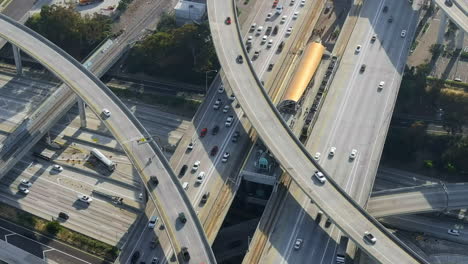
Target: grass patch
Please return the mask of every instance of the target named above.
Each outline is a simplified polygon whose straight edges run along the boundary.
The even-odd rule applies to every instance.
[[[413,49],[413,52],[419,43],[416,39],[415,41],[413,41],[411,48],[412,51]]]
[[[113,262],[119,254],[118,248],[92,238],[62,226],[57,220],[49,221],[6,204],[0,204],[0,218],[13,222],[28,229],[30,229],[47,236],[52,237],[60,241],[102,258]]]
[[[427,79],[429,83],[437,82],[439,81],[443,81],[444,83],[453,87],[457,87],[461,88],[468,89],[468,83],[454,81],[452,80],[442,80],[431,76],[427,76]]]
[[[429,22],[427,22],[424,26],[423,31],[422,29],[422,34],[424,34],[427,30],[429,26]]]

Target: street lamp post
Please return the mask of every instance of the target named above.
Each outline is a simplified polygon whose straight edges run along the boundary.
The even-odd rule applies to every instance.
[[[213,72],[217,72],[217,70],[208,70],[210,71],[206,71],[205,74],[205,92],[207,95],[208,91],[208,80],[207,82],[208,73]]]

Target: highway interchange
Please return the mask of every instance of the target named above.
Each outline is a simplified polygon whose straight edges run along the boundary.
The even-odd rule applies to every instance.
[[[401,73],[409,47],[411,38],[415,27],[416,11],[409,11],[407,16],[408,20],[401,20],[395,21],[393,30],[389,30],[386,26],[387,21],[379,17],[380,12],[373,9],[382,10],[383,2],[365,5],[361,13],[364,14],[362,18],[358,23],[364,23],[364,25],[359,25],[361,35],[357,34],[353,34],[340,66],[341,71],[340,76],[352,75],[349,79],[340,79],[341,83],[333,83],[336,87],[332,87],[331,91],[336,91],[336,94],[330,93],[327,98],[335,102],[334,104],[324,104],[332,109],[322,109],[322,113],[328,113],[336,118],[334,119],[324,115],[320,115],[319,120],[321,131],[317,132],[316,138],[324,138],[328,137],[326,141],[320,140],[318,146],[314,145],[317,141],[312,141],[311,145],[306,145],[312,154],[316,152],[322,153],[319,163],[323,166],[326,172],[331,174],[339,184],[344,185],[340,181],[340,177],[348,178],[348,183],[357,180],[355,186],[361,187],[362,182],[370,181],[368,189],[353,188],[353,184],[344,189],[362,205],[365,205],[366,201],[370,194],[370,190],[372,186],[373,176],[368,177],[375,174],[380,155],[393,108],[393,103],[396,98],[397,90],[401,77]],[[232,152],[240,148],[244,145],[240,144],[235,145],[230,142],[234,131],[241,130],[243,140],[248,138],[244,130],[248,126],[246,118],[242,127],[236,127],[238,120],[243,119],[243,112],[233,104],[230,111],[236,110],[236,117],[233,127],[225,129],[223,125],[226,115],[229,115],[231,112],[225,114],[220,111],[212,111],[210,102],[204,112],[202,118],[193,130],[191,137],[182,142],[180,149],[190,141],[196,142],[195,149],[191,151],[185,151],[178,162],[175,170],[177,174],[181,164],[186,163],[189,167],[187,175],[190,173],[191,166],[195,160],[201,159],[203,166],[196,172],[196,176],[202,170],[207,170],[207,176],[204,182],[199,186],[194,183],[195,177],[191,176],[190,184],[187,192],[192,201],[196,205],[204,191],[214,189],[207,184],[212,184],[211,177],[215,175],[223,180],[221,176],[226,174],[224,171],[236,172],[234,166],[241,162],[242,155],[237,155],[231,156],[236,160],[229,160],[228,163],[220,163],[221,155],[226,151]],[[224,84],[226,91],[231,91],[227,83],[231,84],[236,83],[232,88],[238,97],[235,102],[241,102],[241,106],[257,129],[262,139],[268,143],[273,139],[277,141],[288,142],[288,136],[282,136],[267,135],[258,125],[259,122],[266,126],[276,127],[275,131],[280,131],[285,129],[267,119],[267,115],[274,116],[273,114],[266,114],[261,111],[255,111],[257,107],[262,110],[269,108],[268,103],[264,104],[264,108],[257,106],[249,105],[250,98],[260,98],[257,91],[248,91],[242,90],[242,87],[254,87],[259,85],[259,80],[252,77],[249,69],[245,67],[240,67],[232,63],[226,63],[226,57],[220,60],[225,63],[222,65],[229,69],[226,73],[227,77]],[[301,208],[308,208],[305,202],[310,203],[310,198],[304,198],[302,193],[305,189],[321,208],[334,219],[336,223],[346,230],[350,235],[357,237],[363,237],[355,230],[372,230],[373,235],[379,234],[380,230],[368,224],[366,218],[360,217],[361,221],[356,221],[356,224],[346,223],[337,218],[340,214],[334,210],[330,210],[332,206],[323,204],[326,199],[326,195],[334,192],[327,189],[328,194],[324,191],[320,191],[321,197],[311,193],[309,188],[320,190],[321,189],[326,189],[315,186],[310,187],[308,182],[306,185],[301,185],[301,189],[297,189],[298,197],[294,198],[296,204],[300,204],[299,200],[303,200],[301,206],[297,206],[293,211],[302,211]],[[393,257],[400,260],[407,258],[409,264],[412,262],[412,257],[403,251],[399,251],[395,248],[392,249],[395,255],[388,254],[383,250],[374,249],[383,244],[387,243],[393,247],[392,240],[385,241],[385,237],[379,237],[379,246],[370,247],[358,239],[353,240],[358,243],[367,252],[371,254],[380,261],[391,263]],[[290,162],[286,154],[281,155],[279,150],[272,144],[267,144],[272,150],[288,172],[301,183],[306,183],[297,175],[301,175],[301,170],[305,171],[310,164],[310,157],[306,156],[305,161],[300,167],[297,162]],[[377,65],[370,63],[367,64],[367,68],[364,74],[374,73],[374,71],[380,73],[388,79],[380,78],[380,74],[373,74],[375,84],[385,80],[385,86],[383,90],[380,90],[375,87],[370,87],[371,94],[369,96],[369,90],[361,89],[371,82],[367,79],[363,80],[358,72],[359,67],[364,60],[373,62],[382,61],[386,62],[384,66],[380,63]],[[377,22],[376,25],[371,25],[370,30],[374,30],[377,34],[377,41],[372,44],[362,44],[363,48],[359,54],[355,54],[353,43],[360,43],[356,40],[369,39],[372,34],[365,26],[366,22],[379,20],[384,22]],[[209,150],[217,143],[211,139],[210,124],[220,124],[221,130],[217,137],[223,139],[220,145],[219,153],[213,158],[209,156]],[[126,133],[129,134],[119,140],[128,151],[134,152],[133,147],[141,149],[147,145],[135,144],[135,140],[144,136]],[[274,52],[270,55],[263,53],[258,60],[254,60],[252,64],[261,69],[258,75],[261,76]],[[326,159],[326,154],[334,138],[342,133],[348,137],[342,137],[342,142],[338,141],[332,145],[337,147],[337,154],[331,159]],[[359,147],[358,158],[354,161],[349,161],[348,156],[348,152],[338,150],[355,148]],[[229,10],[224,10],[221,12],[216,13],[216,19],[211,19],[216,26],[225,26],[221,19],[227,15],[222,12]],[[372,120],[385,120],[382,124],[374,124],[378,122],[367,119],[356,120],[355,116],[364,116],[364,113],[374,113]],[[160,170],[164,166],[171,173],[164,162],[161,164],[155,159],[151,159],[146,163],[146,167],[151,167],[155,163],[159,163],[155,166]],[[208,136],[210,140],[202,139],[198,138],[200,127],[208,127]],[[309,230],[302,230],[296,229],[303,224],[299,223],[305,217],[303,213],[297,220],[293,233],[301,232],[309,232]],[[223,32],[223,38],[228,39],[234,37],[232,44],[239,43],[235,40],[237,32]],[[195,252],[195,254],[191,251],[192,257],[209,258],[211,257],[204,254],[206,250],[206,245],[204,250]],[[290,257],[292,248],[290,245],[292,240],[290,239],[287,246],[284,247],[285,253],[280,255]],[[114,116],[121,116],[119,108],[107,103]],[[388,35],[399,35],[402,29],[407,30],[406,38],[386,37]],[[114,135],[124,135],[124,133],[112,127],[112,120],[107,120]],[[242,54],[239,44],[235,49],[223,52],[230,54],[235,59],[235,50]],[[217,96],[221,96],[224,102],[229,102],[226,92],[211,97],[213,101]],[[335,162],[339,162],[341,159],[343,163],[347,162],[352,167],[331,165]],[[406,10],[403,4],[407,5],[406,1],[399,1],[404,3],[400,5],[390,7],[400,10]],[[219,78],[210,92],[216,93],[220,83]],[[365,137],[366,141],[359,142],[362,138],[362,133],[361,129],[367,133],[370,137]],[[192,238],[181,238],[177,231],[177,241],[190,241]],[[302,151],[297,149],[292,148],[289,152],[293,156]],[[308,212],[308,216],[316,215],[317,210],[315,207]],[[232,72],[241,73],[239,80],[234,80]],[[169,210],[172,219],[175,219],[178,212]],[[358,100],[368,100],[374,103],[367,105]],[[360,213],[347,214],[358,219]],[[312,221],[316,217],[306,217],[305,222]],[[404,45],[391,45],[398,41],[403,41]],[[351,126],[350,120],[353,120],[353,126],[359,127],[359,132]],[[358,163],[361,158],[369,163],[367,164]],[[93,105],[100,105],[104,102],[97,100]],[[100,112],[99,106],[92,109],[97,113]],[[374,111],[383,105],[385,110]],[[270,50],[275,51],[278,41],[275,41],[275,46]],[[365,179],[358,179],[353,175],[359,175]],[[328,251],[333,254],[329,249],[318,250],[322,252]],[[348,102],[348,98],[355,99],[352,103]],[[329,122],[320,121],[321,116]],[[390,57],[386,60],[381,58],[386,55]],[[371,14],[378,14],[374,20]],[[285,26],[281,32],[280,36],[284,34]],[[256,41],[255,46],[263,46]],[[296,196],[292,187],[292,197]],[[346,87],[345,92],[338,89]],[[351,177],[347,176],[350,170],[352,173]],[[181,191],[179,186],[174,192]],[[360,56],[357,60],[352,58],[356,56]],[[278,145],[287,145],[286,143],[278,143]],[[291,18],[286,24],[292,23]],[[345,58],[351,58],[348,63]],[[198,236],[194,234],[185,237]],[[336,104],[342,105],[337,109]],[[334,205],[339,208],[340,203]],[[310,223],[306,226],[315,226]],[[282,132],[277,135],[287,134]],[[342,199],[341,203],[347,204]],[[293,255],[292,260],[297,260]],[[142,162],[145,159],[140,156]],[[209,7],[214,8],[212,3]],[[336,121],[331,124],[330,120]],[[295,143],[288,145],[292,147]],[[190,212],[190,205],[187,207]],[[212,28],[212,32],[217,30]],[[380,45],[378,49],[374,47]],[[379,100],[384,100],[384,104]],[[370,154],[365,152],[370,150]],[[184,183],[184,178],[180,180]],[[148,168],[142,169],[149,171]],[[241,90],[235,90],[241,87]],[[134,145],[129,148],[128,145]],[[159,152],[159,158],[162,158]],[[389,245],[387,250],[391,249]],[[233,71],[230,67],[235,68]],[[221,33],[218,29],[217,33]],[[348,86],[344,85],[348,82]],[[209,164],[205,168],[205,164]],[[167,210],[163,211],[167,214]],[[327,236],[326,232],[322,232]],[[293,207],[287,209],[293,209]]]

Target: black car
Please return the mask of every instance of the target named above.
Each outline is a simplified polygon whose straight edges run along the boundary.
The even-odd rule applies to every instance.
[[[452,2],[451,0],[445,0],[445,4],[450,7],[454,4]]]
[[[389,23],[392,23],[393,19],[393,17],[391,15],[388,20]]]
[[[265,35],[269,36],[271,34],[272,30],[272,26],[268,26],[266,30]]]
[[[277,35],[279,27],[278,29],[278,25],[276,25],[273,30],[272,35],[274,35],[272,36]]]
[[[202,204],[205,204],[207,201],[210,195],[210,192],[205,192],[207,193],[203,194],[201,201]]]
[[[383,13],[386,13],[388,10],[388,6],[384,6],[383,11]]]
[[[187,220],[185,215],[182,211],[180,214],[179,212],[179,219],[181,222],[182,223],[186,223]]]
[[[271,65],[270,63],[267,70],[270,71],[273,69],[274,65],[274,64],[271,63]]]
[[[184,261],[188,262],[190,259],[190,255],[188,251],[188,248],[186,247],[182,247],[181,249],[181,253]]]
[[[280,53],[282,50],[284,46],[284,41],[282,41],[278,47],[277,49],[277,53]]]
[[[220,129],[218,125],[216,125],[212,130],[212,135],[216,135],[219,131],[219,129]]]
[[[328,217],[325,223],[325,227],[327,228],[330,227],[330,226],[332,223],[330,219]]]
[[[232,137],[232,142],[235,142],[233,143],[237,142],[240,136],[240,132],[239,131],[235,131],[235,132]]]
[[[64,212],[60,212],[59,214],[59,218],[61,218],[65,220],[68,220],[69,219],[69,215],[68,214]]]
[[[140,252],[139,251],[135,251],[131,258],[130,263],[135,264],[138,260],[140,256]]]
[[[243,63],[243,59],[242,55],[238,55],[236,59],[236,61],[238,64],[242,64]]]
[[[188,166],[187,165],[183,165],[179,173],[179,176],[184,176],[188,168]]]
[[[159,183],[159,181],[156,176],[151,176],[150,178],[154,185],[157,186]]]
[[[365,71],[366,67],[365,63],[364,65],[363,63],[360,69],[360,73],[363,73]]]

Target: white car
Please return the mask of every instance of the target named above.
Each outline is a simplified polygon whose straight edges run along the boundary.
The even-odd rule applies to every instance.
[[[236,95],[232,94],[231,95],[229,98],[230,101],[234,101],[235,100],[235,96]]]
[[[262,38],[261,43],[262,45],[266,43],[267,39],[267,37],[265,34]]]
[[[355,48],[355,53],[359,53],[360,52],[362,47],[360,46],[362,45],[357,45],[356,50]]]
[[[287,36],[291,35],[293,28],[294,27],[289,27],[286,32],[286,36]]]
[[[283,9],[284,8],[280,5],[279,4],[276,8],[276,14],[278,14],[278,15],[282,13]]]
[[[192,169],[193,172],[197,171],[201,163],[198,159],[197,162],[196,160],[193,166]]]
[[[78,195],[78,200],[86,203],[89,204],[91,203],[93,199],[90,197],[83,194],[79,194],[81,195]]]
[[[213,106],[214,111],[215,110],[218,110],[220,108],[221,104],[221,99],[218,98],[215,102]]]
[[[266,20],[270,20],[272,16],[272,13],[268,13],[266,17]]]
[[[26,186],[27,187],[31,187],[32,185],[33,184],[29,181],[25,179],[22,179],[20,182],[20,184]]]
[[[253,23],[250,28],[250,32],[254,31],[257,25],[256,23]]]
[[[323,184],[326,182],[326,179],[323,173],[319,171],[315,171],[314,175],[319,182]]]
[[[286,22],[287,18],[287,16],[285,15],[283,16],[282,17],[280,23],[282,24]]]
[[[247,40],[246,41],[246,45],[252,45],[253,41],[253,36],[248,36]]]
[[[406,30],[402,30],[401,34],[400,35],[403,39],[406,35]]]
[[[197,177],[196,183],[200,184],[204,182],[203,181],[205,177],[205,172],[202,171],[202,173],[201,171]]]
[[[256,34],[259,35],[260,35],[260,34],[263,30],[263,26],[259,26],[256,31]]]
[[[53,167],[53,170],[60,172],[63,171],[63,167],[57,164],[53,165],[52,169]]]
[[[24,194],[28,194],[30,192],[28,188],[23,186],[20,186],[18,187],[19,191],[20,192]]]
[[[366,231],[364,234],[364,240],[369,243],[371,244],[375,244],[377,240],[369,231]]]
[[[297,12],[294,12],[293,17],[293,19],[297,19],[299,14],[299,11],[295,11]]]
[[[303,241],[303,239],[296,239],[295,243],[294,244],[294,248],[295,250],[299,250],[301,248]]]
[[[229,105],[225,105],[223,109],[223,113],[227,113],[229,111],[230,107]]]
[[[329,156],[334,156],[336,151],[336,147],[331,147],[330,149]]]
[[[455,229],[449,229],[448,232],[448,234],[455,236],[459,236],[460,235],[459,230]]]
[[[383,89],[383,88],[385,84],[385,82],[383,81],[381,81],[378,86],[378,89],[381,89],[379,90]]]
[[[357,150],[356,149],[352,149],[352,150],[349,157],[351,159],[355,159],[357,155]]]
[[[226,127],[230,127],[232,124],[234,119],[235,118],[231,115],[227,117],[225,124]]]
[[[270,39],[267,44],[267,48],[271,48],[273,44],[273,39]]]
[[[301,0],[300,6],[304,6],[305,4],[305,0]]]
[[[230,153],[229,152],[225,152],[222,158],[222,162],[225,163],[226,163],[229,157],[230,157]]]
[[[220,86],[217,91],[219,92],[217,93],[221,93],[220,94],[224,92],[224,87],[225,86],[221,85]]]
[[[104,108],[102,111],[102,113],[105,117],[109,118],[111,116],[111,112],[109,110]]]
[[[320,159],[321,153],[320,152],[316,152],[315,157],[314,155],[314,159],[318,161]]]
[[[190,142],[187,147],[187,150],[191,151],[191,149],[192,151],[194,147],[194,143],[192,142]]]

